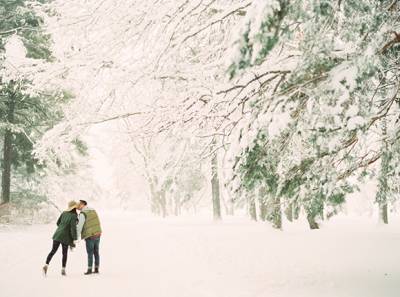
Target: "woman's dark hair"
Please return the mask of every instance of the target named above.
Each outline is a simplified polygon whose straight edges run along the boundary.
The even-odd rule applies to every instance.
[[[78,200],[86,206],[87,204],[88,203],[84,200]]]

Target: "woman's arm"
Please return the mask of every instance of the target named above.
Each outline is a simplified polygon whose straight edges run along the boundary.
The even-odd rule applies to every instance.
[[[59,216],[59,217],[56,224],[57,224],[58,227],[60,224],[63,213]]]
[[[77,235],[76,222],[76,218],[74,217],[70,222],[70,230],[71,236],[75,242],[76,239],[77,241]]]

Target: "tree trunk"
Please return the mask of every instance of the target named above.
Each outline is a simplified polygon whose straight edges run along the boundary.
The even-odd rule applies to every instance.
[[[235,203],[233,198],[229,197],[228,200],[228,210],[227,214],[231,216],[234,216],[235,210]]]
[[[378,190],[376,196],[376,200],[378,204],[379,210],[379,220],[385,224],[388,224],[388,202],[387,195],[389,191],[388,180],[387,176],[388,174],[390,158],[390,154],[388,144],[386,140],[387,136],[387,127],[386,120],[384,117],[382,124],[382,134],[383,144],[381,150],[383,150],[381,160],[379,179]]]
[[[266,202],[267,197],[267,193],[263,187],[259,192],[259,216],[260,220],[264,221],[267,220],[267,200]]]
[[[291,204],[289,204],[285,211],[286,219],[287,217],[288,221],[293,222],[293,205]]]
[[[1,195],[3,203],[10,203],[11,176],[11,170],[13,151],[12,137],[13,135],[11,129],[6,129],[4,138],[3,155],[2,178],[2,195]],[[13,95],[10,95],[9,100],[7,105],[8,109],[7,119],[10,124],[14,124],[14,111],[15,105]]]
[[[252,220],[257,221],[257,210],[255,200],[253,195],[248,194],[248,199],[249,214]]]
[[[224,207],[225,214],[227,214],[228,213],[228,209],[227,204],[225,199],[224,194],[221,190],[220,193],[220,200],[222,203],[223,209]]]
[[[150,205],[151,211],[154,215],[155,214],[159,215],[158,194],[155,188],[156,187],[153,182],[152,179],[148,179],[148,181],[150,189]]]
[[[223,188],[224,190],[221,194],[221,200],[222,200],[226,215],[233,216],[234,214],[234,201],[230,196],[227,190]]]
[[[217,152],[215,152],[212,157],[211,162],[211,171],[212,177],[211,181],[212,191],[213,215],[214,220],[218,220],[221,219],[221,215],[220,194],[220,187],[218,173],[218,163]],[[213,145],[214,149],[215,145]]]
[[[176,196],[174,198],[174,212],[175,216],[179,216],[181,213],[181,200],[178,194],[175,193]]]
[[[165,218],[167,215],[167,206],[166,194],[165,190],[161,190],[159,196],[159,201],[161,212],[162,217]]]
[[[307,214],[307,218],[309,225],[310,229],[319,229],[319,226],[315,219],[315,216],[311,215],[312,214]]]
[[[266,221],[271,222],[273,227],[277,229],[282,229],[282,212],[281,208],[280,197],[278,197],[272,193],[269,193],[265,188],[261,188],[259,192],[259,216],[262,221]]]
[[[11,169],[12,147],[12,132],[7,129],[5,133],[4,139],[3,156],[2,180],[2,203],[6,203],[10,202],[10,197],[11,175]]]
[[[280,202],[281,202],[279,197],[274,197],[273,202],[272,219],[273,227],[277,229],[282,229],[282,214]]]
[[[225,183],[222,187],[222,191],[221,196],[225,209],[226,214],[233,217],[234,213],[235,202],[234,200],[231,196],[231,194],[229,190],[228,191],[227,186]],[[222,180],[226,180],[225,172],[226,171],[222,170],[220,172],[222,179]],[[225,164],[225,154],[222,163]]]
[[[388,206],[386,201],[385,201],[386,203],[382,203],[379,207],[380,212],[379,210],[380,219],[384,224],[388,224]]]

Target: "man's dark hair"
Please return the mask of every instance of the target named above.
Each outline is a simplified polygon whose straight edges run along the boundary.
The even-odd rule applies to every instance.
[[[78,200],[86,206],[87,204],[88,203],[84,200]]]

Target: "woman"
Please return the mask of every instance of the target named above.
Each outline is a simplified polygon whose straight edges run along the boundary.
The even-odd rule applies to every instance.
[[[62,246],[62,269],[61,274],[65,276],[66,274],[65,269],[67,261],[68,251],[68,246],[75,247],[74,241],[77,240],[77,232],[76,227],[78,218],[76,209],[78,205],[75,201],[70,201],[68,204],[68,209],[61,214],[57,222],[57,228],[53,236],[53,242],[52,249],[47,257],[45,266],[43,268],[43,272],[45,276],[47,274],[48,266],[52,258],[57,251],[60,245]]]

